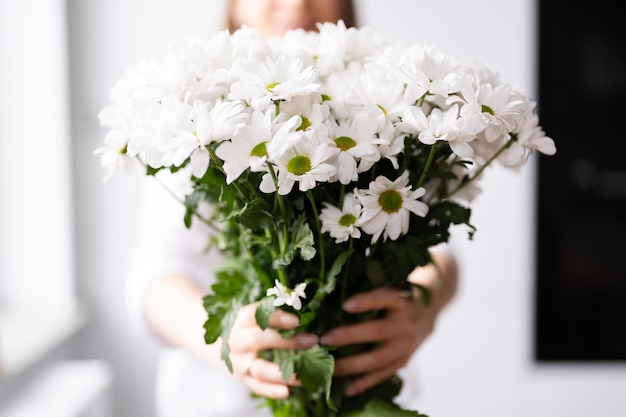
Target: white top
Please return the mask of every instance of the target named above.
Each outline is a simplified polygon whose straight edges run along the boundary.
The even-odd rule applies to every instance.
[[[147,177],[145,184],[141,223],[138,240],[131,257],[126,280],[127,307],[133,324],[139,331],[151,337],[162,346],[158,366],[156,385],[156,405],[158,417],[270,417],[272,412],[266,407],[258,408],[259,401],[251,398],[248,388],[227,373],[201,361],[186,351],[167,345],[150,331],[142,315],[142,301],[145,289],[151,281],[172,273],[182,273],[192,278],[208,292],[213,281],[212,268],[221,257],[219,253],[205,253],[205,248],[211,229],[199,221],[193,221],[191,229],[187,229],[183,224],[184,208],[183,204],[167,192],[159,182]],[[174,183],[170,174],[161,177],[169,189],[176,190],[179,197],[185,189],[182,183]],[[404,391],[399,399],[415,397],[405,378]]]
[[[213,279],[212,268],[221,257],[218,253],[204,251],[210,231],[201,221],[193,221],[191,229],[187,229],[183,222],[184,206],[157,181],[147,177],[145,184],[138,241],[134,248],[128,269],[126,283],[127,306],[133,325],[142,333],[152,338],[162,346],[159,356],[156,385],[156,408],[158,417],[224,417],[231,416],[267,417],[271,415],[268,408],[257,409],[258,401],[253,401],[247,388],[225,372],[201,361],[186,351],[167,345],[149,329],[142,314],[142,301],[145,290],[151,281],[173,273],[181,273],[193,279],[208,292]],[[181,198],[184,187],[168,174],[158,177]]]

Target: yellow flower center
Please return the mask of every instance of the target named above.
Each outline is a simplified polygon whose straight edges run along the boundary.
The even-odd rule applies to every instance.
[[[495,111],[493,109],[486,105],[482,105],[481,111],[484,113],[489,113],[491,115],[495,115]]]
[[[303,155],[293,157],[288,163],[287,166],[287,171],[295,175],[302,175],[310,171],[311,167],[311,161],[307,156]]]
[[[403,199],[400,193],[395,190],[387,190],[379,196],[378,202],[383,211],[390,213],[394,213],[399,211],[402,207]]]
[[[347,213],[342,216],[339,220],[339,225],[347,227],[355,223],[356,219],[356,218],[353,214]]]
[[[250,156],[262,157],[267,156],[266,143],[268,142],[261,142],[252,148],[250,152]]]
[[[273,92],[274,88],[280,84],[280,82],[275,82],[267,85],[266,88],[269,92]]]
[[[357,142],[352,139],[352,138],[345,136],[341,136],[339,137],[338,137],[334,140],[337,145],[337,147],[344,151],[346,151],[352,148],[357,145]]]
[[[303,116],[301,116],[302,121],[301,124],[296,130],[301,131],[303,131],[307,129],[311,126],[311,123],[309,119]]]

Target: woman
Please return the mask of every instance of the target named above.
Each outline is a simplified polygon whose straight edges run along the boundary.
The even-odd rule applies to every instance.
[[[298,384],[296,380],[284,382],[277,364],[259,358],[259,352],[268,348],[305,349],[317,343],[340,346],[377,341],[377,348],[369,352],[336,360],[335,376],[358,375],[346,390],[346,395],[356,395],[383,381],[406,365],[413,353],[433,330],[437,315],[453,296],[456,289],[457,272],[453,259],[444,251],[432,252],[440,271],[431,265],[414,271],[408,278],[430,289],[433,301],[426,306],[418,295],[412,298],[394,289],[378,289],[346,300],[344,307],[349,314],[383,309],[386,314],[380,319],[332,330],[321,336],[300,333],[286,340],[275,329],[293,329],[297,324],[297,317],[282,311],[276,311],[271,318],[270,327],[264,332],[258,327],[254,316],[255,305],[246,306],[241,309],[234,324],[229,341],[233,375],[227,371],[221,358],[219,341],[212,345],[205,345],[203,336],[206,313],[202,305],[202,297],[208,292],[212,280],[210,269],[222,256],[215,251],[207,253],[203,252],[209,230],[197,221],[189,231],[182,224],[183,207],[154,182],[148,185],[158,201],[150,199],[144,220],[145,227],[129,272],[129,300],[134,317],[164,344],[157,384],[157,408],[159,417],[268,415],[268,410],[258,410],[249,395],[249,391],[266,397],[278,399],[288,397],[290,385]],[[243,25],[257,29],[264,38],[280,37],[289,29],[300,28],[314,31],[316,22],[335,22],[342,18],[347,25],[354,25],[354,12],[352,2],[343,0],[232,0],[229,4],[228,26],[231,30]]]

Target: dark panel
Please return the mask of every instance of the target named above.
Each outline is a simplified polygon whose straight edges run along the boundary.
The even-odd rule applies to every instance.
[[[540,361],[621,361],[626,360],[626,105],[626,25],[618,8],[619,3],[605,0],[586,2],[580,0],[560,1],[540,0],[539,5],[539,112],[542,126],[557,144],[557,156],[539,158],[538,192],[537,253],[535,333],[536,359]]]

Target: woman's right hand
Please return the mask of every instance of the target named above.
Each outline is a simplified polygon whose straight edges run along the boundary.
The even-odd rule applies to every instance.
[[[233,374],[256,394],[273,399],[281,399],[289,397],[289,386],[294,386],[299,384],[294,375],[288,382],[284,381],[278,364],[259,357],[259,352],[268,349],[308,349],[318,342],[317,334],[299,333],[290,338],[284,338],[277,329],[292,330],[299,324],[297,316],[278,309],[270,316],[268,329],[262,330],[257,324],[255,314],[257,304],[250,304],[241,308],[233,325],[228,342],[230,349],[230,357],[233,367]]]

